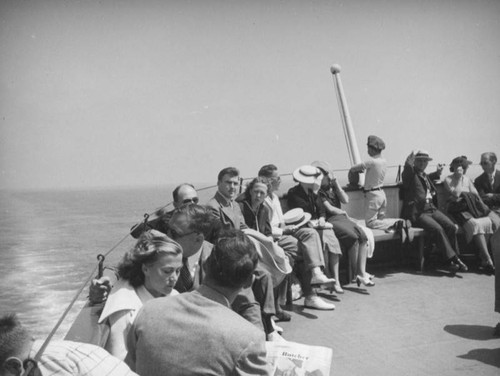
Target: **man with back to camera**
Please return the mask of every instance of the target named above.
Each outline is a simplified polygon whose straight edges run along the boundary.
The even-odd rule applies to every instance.
[[[205,264],[206,278],[197,290],[166,299],[160,298],[149,301],[139,313],[131,328],[128,338],[129,351],[126,362],[141,375],[158,376],[167,374],[184,375],[227,375],[231,374],[252,375],[269,375],[269,370],[266,360],[265,342],[260,331],[229,308],[231,303],[242,288],[251,284],[253,273],[258,262],[258,256],[254,246],[248,237],[238,230],[230,230],[222,232]]]

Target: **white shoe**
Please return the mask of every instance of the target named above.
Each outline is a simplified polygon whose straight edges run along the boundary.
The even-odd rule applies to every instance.
[[[311,280],[311,285],[319,285],[326,284],[335,283],[336,280],[333,278],[329,278],[324,274],[321,273],[321,274],[314,275]]]
[[[306,297],[304,301],[304,305],[306,308],[310,308],[320,310],[333,310],[335,309],[335,305],[331,303],[328,303],[318,296],[314,295],[308,297]]]

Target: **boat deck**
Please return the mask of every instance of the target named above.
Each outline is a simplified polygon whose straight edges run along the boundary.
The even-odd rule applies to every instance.
[[[330,375],[354,376],[421,375],[500,375],[500,339],[492,336],[494,326],[500,319],[500,314],[493,312],[494,296],[494,277],[471,271],[453,276],[446,271],[438,270],[422,274],[409,269],[385,267],[379,269],[369,268],[370,272],[374,273],[376,286],[358,288],[356,284],[344,286],[345,294],[331,294],[324,289],[318,294],[336,305],[335,311],[320,311],[303,308],[303,298],[285,308],[292,314],[292,321],[278,323],[284,330],[283,337],[289,341],[329,347],[334,351]]]

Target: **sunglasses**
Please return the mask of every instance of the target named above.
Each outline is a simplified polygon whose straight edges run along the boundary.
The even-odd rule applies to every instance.
[[[182,201],[182,204],[186,204],[191,203],[197,204],[199,202],[199,198],[197,197],[193,197],[195,198],[186,199]]]

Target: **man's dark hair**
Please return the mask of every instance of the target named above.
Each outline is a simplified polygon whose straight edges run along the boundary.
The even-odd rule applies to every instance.
[[[482,154],[481,153],[481,157],[485,157],[486,158],[494,164],[498,163],[497,162],[497,157],[495,153],[493,152],[486,152]]]
[[[174,240],[188,233],[193,232],[203,234],[205,238],[209,238],[212,233],[215,223],[213,216],[207,208],[197,204],[189,203],[181,206],[174,211],[169,218],[168,228],[170,232],[169,233]]]
[[[205,266],[207,277],[211,279],[221,286],[231,288],[241,288],[249,281],[257,265],[258,259],[258,255],[253,243],[242,231],[233,229],[221,231],[212,251],[206,262]]]
[[[277,166],[276,166],[273,164],[269,164],[261,167],[258,173],[258,176],[261,177],[271,178],[274,172],[278,170]]]
[[[231,177],[239,176],[239,174],[240,174],[238,169],[234,167],[226,167],[219,172],[218,177],[218,182],[221,182],[223,178],[225,175],[229,175]]]
[[[31,340],[32,338],[26,329],[21,324],[15,314],[8,314],[0,318],[0,366],[10,357],[20,352],[27,341]]]
[[[182,187],[187,186],[191,187],[191,188],[195,189],[194,185],[193,185],[189,183],[184,183],[179,185],[173,190],[172,194],[174,203],[178,201],[179,191]]]

